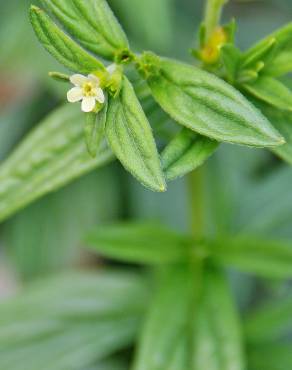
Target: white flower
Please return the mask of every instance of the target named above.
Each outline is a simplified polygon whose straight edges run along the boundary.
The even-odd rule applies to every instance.
[[[117,68],[117,65],[114,63],[110,65],[106,68],[109,74],[112,75],[116,72]]]
[[[87,77],[80,74],[75,74],[70,77],[70,82],[76,86],[69,90],[67,94],[67,98],[70,103],[74,103],[82,100],[81,108],[83,112],[89,112],[93,111],[96,105],[96,101],[102,104],[105,102],[105,98],[103,90],[100,87],[100,81],[98,77],[91,74]]]

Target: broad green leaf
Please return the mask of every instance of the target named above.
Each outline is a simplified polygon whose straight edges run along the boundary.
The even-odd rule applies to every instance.
[[[273,343],[269,345],[263,346],[263,345],[255,348],[251,348],[248,353],[249,359],[249,370],[286,370],[291,368],[292,360],[292,345],[290,344]]]
[[[216,140],[261,147],[279,145],[284,143],[284,140],[263,115],[245,98],[236,90],[225,82],[210,74],[195,67],[170,60],[163,59],[160,63],[160,73],[150,78],[148,82],[154,97],[164,110],[174,119],[179,123],[205,136],[207,136]]]
[[[90,73],[94,71],[104,69],[103,64],[84,50],[60,29],[43,10],[35,6],[31,6],[30,15],[31,22],[35,32],[39,40],[48,52],[67,68],[73,71],[81,73]]]
[[[242,87],[255,97],[276,108],[283,110],[287,110],[292,112],[292,94],[291,90],[278,80],[271,77],[262,76],[252,83],[244,84]]]
[[[136,96],[133,87],[125,76],[120,94],[117,98],[110,98],[109,103],[106,126],[106,134],[109,144],[113,151],[126,169],[132,173],[142,184],[154,191],[162,192],[166,190],[165,180],[162,171],[159,157],[150,125]]]
[[[218,145],[218,143],[205,137],[198,135],[187,129],[182,129],[172,141],[167,145],[162,153],[161,158],[164,171],[168,180],[172,180],[178,177],[181,177],[202,165],[216,149]]]
[[[292,318],[291,314],[292,310],[292,297],[289,298],[281,299],[271,302],[266,302],[247,315],[244,325],[245,336],[248,342],[254,345],[261,344],[268,342],[279,341],[290,336],[292,332]]]
[[[62,370],[75,369],[82,370],[93,365],[98,361],[117,351],[127,347],[132,343],[140,325],[140,316],[144,309],[146,296],[145,291],[146,286],[144,280],[136,274],[109,271],[98,274],[92,273],[71,273],[36,283],[21,295],[0,305],[0,367],[12,370],[36,370],[40,368],[47,370]]]
[[[141,335],[134,364],[134,370],[146,370],[171,369],[172,363],[177,352],[182,344],[182,342],[189,331],[190,319],[192,312],[193,291],[195,282],[194,279],[194,274],[189,266],[183,265],[170,268],[164,272],[155,296],[147,315]],[[184,362],[184,355],[182,355],[183,359],[178,362]]]
[[[153,224],[126,223],[109,226],[103,226],[89,233],[86,239],[87,244],[103,256],[123,261],[130,262],[147,264],[172,263],[187,259],[190,252],[190,246],[191,240],[186,237],[166,228],[161,225]]]
[[[278,77],[282,75],[286,74],[292,71],[292,23],[290,23],[285,26],[272,34],[257,44],[246,52],[243,57],[243,64],[247,64],[250,60],[254,62],[262,61],[265,65],[262,72],[269,76]]]
[[[214,370],[246,370],[239,319],[229,287],[223,272],[216,270],[206,270],[204,277],[204,282],[203,295],[199,309],[194,328],[193,370],[199,370],[203,369]]]
[[[86,49],[104,58],[113,60],[116,54],[129,47],[126,35],[105,0],[88,0],[84,2],[83,0],[42,0],[43,4],[48,8],[72,36],[75,39]]]
[[[56,190],[77,178],[106,163],[114,158],[111,152],[107,147],[105,143],[102,144],[96,158],[92,159],[87,152],[83,137],[84,115],[80,112],[78,106],[67,105],[58,109],[41,122],[37,128],[23,140],[23,141],[16,149],[0,166],[0,220],[4,220],[20,209],[24,207],[35,200],[48,193]]]
[[[288,278],[292,276],[292,243],[268,240],[246,237],[238,237],[231,239],[224,239],[212,242],[209,244],[211,253],[215,260],[226,265],[235,267],[239,270],[270,278]]]
[[[84,127],[85,137],[88,153],[94,158],[95,158],[99,147],[101,144],[104,135],[106,119],[107,111],[107,104],[101,111],[96,114],[95,112],[86,113],[85,128]]]

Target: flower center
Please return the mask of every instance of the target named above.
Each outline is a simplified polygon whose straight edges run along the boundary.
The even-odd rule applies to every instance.
[[[82,87],[83,92],[84,96],[88,97],[95,96],[94,85],[90,82],[86,82]]]

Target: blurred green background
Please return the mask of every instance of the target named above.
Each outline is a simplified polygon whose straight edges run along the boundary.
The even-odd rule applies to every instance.
[[[82,239],[86,232],[94,226],[125,219],[159,220],[175,229],[187,231],[190,214],[187,187],[183,179],[170,184],[166,194],[155,194],[143,188],[124,171],[119,164],[114,163],[80,179],[63,189],[47,196],[17,214],[0,226],[0,300],[12,295],[28,282],[39,277],[74,269],[95,268],[111,261],[101,261],[83,248]],[[223,145],[204,167],[204,175],[206,191],[206,206],[205,215],[209,234],[235,235],[241,233],[292,240],[292,169],[265,150],[259,150]],[[0,1],[0,161],[4,160],[26,133],[53,108],[64,101],[66,87],[51,80],[47,73],[52,70],[62,70],[38,43],[28,20],[28,8],[31,0]],[[196,43],[196,31],[202,18],[204,1],[195,0],[109,0],[110,4],[127,32],[132,44],[138,50],[150,48],[158,53],[191,61],[188,51]],[[237,41],[243,50],[255,41],[292,20],[292,0],[231,0],[223,16],[226,21],[233,17],[238,21]],[[257,278],[231,271],[230,276],[239,305],[243,313],[267,301],[292,297],[291,282],[276,282]],[[276,367],[277,370],[292,368],[290,348],[281,357],[287,357],[286,367]],[[254,367],[260,370],[269,370],[266,368]],[[153,118],[153,128],[157,124]]]

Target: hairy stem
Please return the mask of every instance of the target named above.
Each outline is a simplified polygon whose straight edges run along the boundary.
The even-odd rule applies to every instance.
[[[207,41],[214,31],[220,22],[223,6],[230,0],[206,0],[205,19],[206,33],[206,37],[205,41],[207,42]]]

